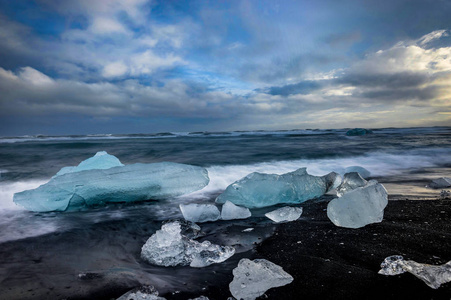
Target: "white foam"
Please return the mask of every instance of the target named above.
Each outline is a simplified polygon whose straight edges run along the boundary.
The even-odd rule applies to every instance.
[[[20,192],[25,190],[34,189],[47,182],[49,180],[33,180],[13,182],[0,182],[0,211],[5,210],[24,210],[20,206],[16,205],[13,201],[13,197],[14,193]]]
[[[371,177],[385,176],[402,174],[411,169],[417,169],[436,166],[445,163],[451,163],[451,158],[448,151],[441,151],[440,150],[426,154],[413,151],[400,154],[396,154],[380,153],[376,152],[368,155],[346,158],[306,160],[307,159],[284,161],[277,161],[243,165],[213,166],[207,167],[210,179],[210,183],[206,187],[199,191],[181,197],[195,199],[206,199],[211,197],[211,194],[222,192],[227,186],[253,172],[257,172],[273,174],[282,174],[294,171],[302,167],[306,167],[309,174],[321,176],[333,171],[340,173],[347,167],[356,165],[364,167],[371,172]]]

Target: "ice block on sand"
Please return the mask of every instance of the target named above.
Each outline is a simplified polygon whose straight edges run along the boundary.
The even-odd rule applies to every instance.
[[[341,227],[354,228],[359,228],[372,223],[382,222],[384,210],[388,202],[388,195],[386,189],[376,181],[372,179],[366,186],[357,188],[349,192],[345,193],[342,197],[331,200],[327,207],[327,215],[334,224]]]
[[[318,198],[330,190],[337,187],[341,182],[341,178],[338,174],[333,172],[323,176],[314,176],[307,173],[306,168],[301,168],[295,171],[281,175],[271,174],[266,174],[254,172],[228,186],[224,192],[216,198],[216,203],[223,203],[229,201],[237,205],[252,208],[265,207],[283,203],[300,203],[311,199]]]
[[[381,270],[377,273],[385,275],[396,275],[408,272],[414,275],[420,279],[424,282],[430,287],[435,289],[439,288],[441,284],[446,283],[451,281],[451,260],[445,264],[441,265],[433,265],[418,263],[414,261],[408,260],[404,260],[402,256],[395,255],[393,256],[387,257],[381,265]]]
[[[169,223],[163,224],[160,230],[158,230],[150,237],[142,248],[141,255],[142,259],[152,264],[162,266],[167,266],[188,265],[192,267],[204,267],[215,263],[219,263],[224,261],[230,257],[235,253],[235,248],[228,246],[219,246],[207,241],[200,243],[182,234],[182,228],[179,222],[175,221]]]
[[[234,279],[229,285],[230,293],[237,299],[252,300],[264,294],[268,289],[287,285],[293,281],[293,277],[282,269],[283,268],[265,259],[256,259],[252,261],[245,258],[240,260],[239,264],[233,271]]]
[[[238,206],[229,201],[226,201],[224,205],[222,207],[221,215],[221,219],[225,220],[240,219],[245,219],[250,217],[251,213],[249,209],[245,207]]]
[[[215,205],[211,204],[180,204],[179,207],[182,213],[185,220],[197,223],[201,223],[211,221],[215,221],[220,218],[220,214],[219,210]]]
[[[297,220],[301,215],[303,210],[299,207],[290,207],[286,206],[288,207],[283,207],[273,211],[266,213],[265,216],[277,223],[285,222],[289,222]]]
[[[201,189],[209,183],[208,171],[200,167],[168,162],[160,163],[144,164],[140,163],[106,169],[94,169],[60,175],[53,178],[47,183],[35,189],[16,193],[13,198],[14,202],[29,210],[38,212],[57,211],[63,211],[69,208],[75,208],[85,206],[94,206],[117,202],[129,202],[166,199]]]

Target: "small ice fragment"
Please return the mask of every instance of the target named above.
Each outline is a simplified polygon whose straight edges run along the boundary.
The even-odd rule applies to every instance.
[[[118,300],[166,300],[166,298],[162,297],[160,297],[158,291],[152,286],[141,286],[143,287],[136,288],[126,293],[117,299]]]
[[[440,193],[440,198],[444,199],[449,198],[451,197],[451,192],[448,190],[442,190]]]
[[[98,151],[94,156],[83,161],[77,166],[64,167],[53,177],[56,177],[64,174],[78,172],[86,170],[99,169],[108,169],[114,167],[120,166],[124,166],[117,157],[109,154],[105,151]]]
[[[429,184],[428,187],[436,189],[443,188],[451,187],[451,178],[447,177],[443,177],[432,180]]]
[[[298,207],[292,207],[286,206],[270,212],[269,212],[264,215],[276,223],[285,222],[289,222],[297,220],[301,215],[302,213],[302,208]]]
[[[360,174],[362,178],[367,178],[372,174],[368,170],[360,166],[351,166],[346,168],[345,169],[345,173],[347,173],[356,172]]]
[[[213,204],[180,204],[179,206],[184,218],[189,221],[199,223],[218,220],[220,217],[220,213],[218,208]]]
[[[209,298],[205,296],[199,296],[199,297],[192,299],[187,299],[190,300],[209,300]]]
[[[189,265],[192,267],[204,267],[215,263],[219,263],[224,261],[230,257],[235,253],[235,248],[228,246],[221,246],[213,244],[209,241],[205,241],[201,243],[190,239],[186,236],[182,234],[182,225],[177,221],[163,224],[160,230],[157,230],[147,241],[142,248],[141,255],[142,259],[154,265],[165,266]]]
[[[445,264],[441,265],[433,265],[418,263],[411,260],[405,261],[402,256],[396,255],[394,256],[387,257],[381,265],[381,270],[377,273],[385,275],[397,275],[405,272],[409,272],[425,282],[430,288],[436,289],[440,287],[440,285],[451,281],[451,260]]]
[[[252,300],[264,294],[268,289],[287,285],[293,281],[293,277],[282,269],[283,268],[265,259],[256,259],[252,261],[245,258],[240,260],[239,264],[233,271],[234,279],[229,285],[230,293],[237,299]]]
[[[382,222],[384,210],[388,202],[388,195],[386,190],[382,184],[377,183],[377,181],[370,181],[366,186],[357,188],[345,194],[340,198],[336,198],[330,201],[327,207],[327,217],[337,226],[351,228],[359,228],[372,223]]]
[[[348,130],[346,133],[347,136],[360,136],[368,134],[372,134],[373,132],[371,130],[362,128],[353,128],[355,129]]]
[[[237,205],[253,208],[265,207],[283,203],[301,203],[308,200],[320,197],[335,187],[341,179],[339,175],[333,172],[324,176],[314,176],[307,173],[306,168],[301,168],[295,171],[281,175],[271,174],[266,174],[254,172],[228,186],[224,192],[216,198],[216,203],[223,203],[229,201]]]
[[[229,201],[226,201],[224,205],[222,207],[221,215],[221,219],[225,220],[240,219],[245,219],[250,217],[251,213],[249,209],[245,207],[238,206]]]
[[[368,184],[368,183],[369,182],[362,178],[362,177],[359,173],[355,172],[350,172],[352,173],[346,173],[343,178],[343,180],[341,184],[337,189],[337,196],[340,197],[344,194],[359,187],[362,187]]]
[[[241,231],[243,232],[250,232],[254,230],[254,228],[247,228],[243,230]]]

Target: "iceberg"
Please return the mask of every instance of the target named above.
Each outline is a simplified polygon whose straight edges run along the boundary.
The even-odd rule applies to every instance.
[[[428,187],[436,189],[443,188],[451,187],[451,178],[447,177],[443,177],[432,180],[429,184]]]
[[[229,285],[230,293],[237,299],[252,300],[264,294],[268,289],[287,285],[293,281],[293,277],[282,269],[283,268],[265,259],[256,259],[252,261],[245,258],[240,260],[237,267],[233,271],[234,279]]]
[[[348,130],[346,133],[347,136],[362,136],[367,134],[371,134],[374,133],[370,130],[362,128],[353,128],[355,129]]]
[[[238,206],[229,201],[226,201],[222,207],[221,214],[221,218],[222,220],[243,219],[249,218],[251,215],[251,213],[249,209],[245,207]]]
[[[200,243],[182,234],[182,227],[179,222],[175,221],[161,225],[161,229],[151,236],[143,246],[141,253],[141,258],[151,264],[168,267],[180,265],[184,266],[188,265],[192,267],[204,267],[215,263],[219,263],[224,261],[231,257],[235,252],[235,248],[228,246],[219,246],[207,241]]]
[[[264,215],[276,223],[285,222],[289,222],[297,220],[301,215],[303,210],[303,209],[299,207],[290,207],[286,206],[288,207],[283,207],[273,211],[267,213]]]
[[[341,183],[341,178],[338,174],[333,172],[323,176],[314,176],[307,173],[306,168],[301,168],[295,171],[281,175],[271,174],[265,174],[256,172],[252,173],[228,186],[224,192],[216,198],[216,203],[224,203],[228,201],[238,205],[250,208],[257,208],[270,206],[282,203],[293,203],[297,204],[311,199],[318,198],[330,190],[337,187]]]
[[[361,177],[359,173],[353,172],[349,173],[346,173],[343,178],[343,180],[341,184],[337,189],[337,196],[340,197],[344,194],[359,187],[367,186],[368,182],[369,181],[367,181]]]
[[[70,208],[77,208],[85,206],[91,206],[102,205],[106,203],[125,202],[130,202],[165,199],[189,193],[203,188],[210,182],[206,168],[169,162],[142,164],[140,163],[106,169],[94,169],[68,173],[54,177],[47,183],[33,190],[28,190],[14,194],[13,202],[35,212],[64,211]]]
[[[109,154],[105,151],[98,151],[94,156],[83,161],[77,166],[63,167],[54,177],[69,173],[79,172],[81,171],[95,169],[108,169],[114,167],[120,166],[124,166],[119,159],[114,156]]]
[[[215,221],[220,218],[220,214],[219,210],[215,205],[211,204],[180,204],[179,207],[182,213],[185,220],[193,222],[200,223],[211,221]]]
[[[359,173],[362,178],[368,178],[371,174],[371,172],[364,168],[360,166],[351,166],[344,169],[345,173],[348,173],[355,172]]]
[[[443,284],[451,281],[451,261],[448,262],[442,265],[433,265],[418,263],[414,261],[409,260],[405,261],[403,257],[398,255],[388,257],[381,263],[381,270],[377,273],[385,275],[396,275],[408,272],[420,279],[433,289],[437,289]]]
[[[166,298],[162,297],[159,296],[159,292],[152,286],[141,286],[143,287],[136,288],[126,293],[117,299],[118,300],[166,300]]]
[[[345,194],[341,198],[336,198],[330,201],[327,207],[327,217],[337,226],[351,228],[359,228],[372,223],[382,222],[384,210],[388,202],[388,195],[386,190],[383,185],[372,179],[366,186],[357,188]]]

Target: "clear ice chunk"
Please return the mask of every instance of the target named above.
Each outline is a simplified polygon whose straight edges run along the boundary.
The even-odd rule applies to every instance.
[[[341,185],[337,188],[336,193],[337,191],[337,196],[340,197],[344,194],[359,187],[362,187],[367,185],[368,183],[359,173],[355,172],[350,172],[352,173],[346,173],[343,178]]]
[[[265,174],[256,172],[252,173],[228,186],[224,192],[216,198],[216,203],[223,203],[229,201],[237,205],[253,208],[265,207],[283,203],[301,203],[308,200],[320,197],[340,183],[341,178],[338,174],[333,172],[324,176],[314,176],[307,173],[306,168],[301,168],[295,171],[281,175],[271,174]]]
[[[192,299],[187,299],[190,300],[209,300],[209,298],[205,296],[199,296],[199,297]]]
[[[38,212],[57,211],[63,211],[69,208],[76,208],[84,206],[94,206],[117,202],[130,202],[165,199],[189,193],[204,188],[209,182],[208,171],[204,168],[182,164],[167,162],[144,164],[140,163],[106,169],[98,169],[86,170],[81,172],[69,173],[54,177],[47,183],[35,189],[16,193],[13,198],[14,202],[29,210]]]
[[[264,215],[276,223],[285,222],[289,222],[297,220],[301,215],[303,210],[299,207],[290,207],[286,206],[288,207],[283,207],[273,211],[267,213]]]
[[[388,195],[384,186],[372,180],[366,186],[357,188],[345,194],[340,198],[336,198],[330,201],[327,207],[327,217],[337,226],[351,228],[359,228],[372,223],[382,222],[384,210],[388,202]]]
[[[249,209],[245,207],[238,206],[229,201],[226,201],[222,207],[221,214],[221,219],[225,220],[240,219],[245,219],[250,217],[251,213]]]
[[[136,288],[126,293],[117,299],[118,300],[166,300],[166,298],[162,297],[160,297],[158,291],[152,286],[141,286],[143,287]]]
[[[268,289],[287,285],[293,281],[293,277],[282,269],[283,268],[265,259],[256,259],[252,261],[245,258],[240,260],[237,267],[233,271],[234,279],[229,285],[230,293],[237,299],[252,300],[264,294]]]
[[[95,169],[108,169],[114,167],[120,166],[124,166],[119,159],[114,156],[109,154],[105,151],[98,151],[94,156],[83,161],[77,166],[63,167],[54,177],[69,173],[79,172],[81,171]]]
[[[157,230],[147,241],[142,248],[141,254],[141,258],[151,264],[162,266],[167,266],[188,265],[192,267],[204,267],[215,263],[219,263],[224,261],[230,257],[235,253],[235,248],[228,246],[221,246],[213,244],[209,241],[205,241],[201,243],[190,239],[186,236],[182,234],[182,227],[180,223],[176,221],[169,223],[163,224],[160,230]]]
[[[193,222],[200,223],[211,221],[217,221],[220,217],[220,213],[218,208],[213,204],[180,204],[179,207],[182,213],[185,220]]]
[[[371,174],[371,172],[364,168],[360,166],[351,166],[344,169],[345,173],[348,173],[355,172],[359,173],[362,178],[368,178]]]
[[[451,281],[451,261],[448,262],[442,265],[433,265],[418,263],[414,261],[410,260],[404,260],[402,256],[395,255],[393,256],[387,257],[381,265],[381,270],[377,273],[385,275],[397,275],[405,272],[409,272],[426,283],[430,288],[437,289],[443,284]]]
[[[451,187],[451,178],[447,177],[440,177],[442,178],[438,178],[431,181],[428,186],[435,189]]]

